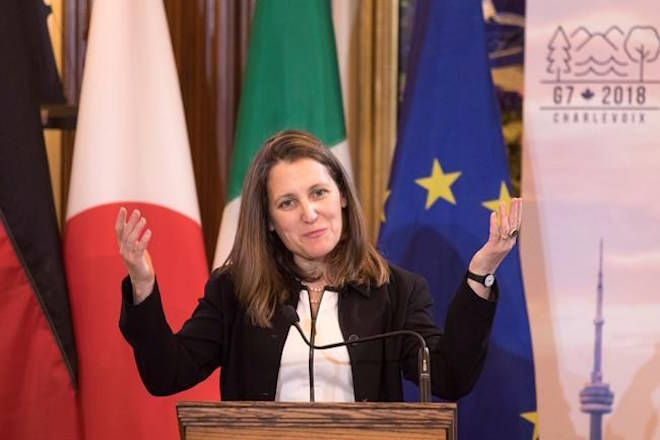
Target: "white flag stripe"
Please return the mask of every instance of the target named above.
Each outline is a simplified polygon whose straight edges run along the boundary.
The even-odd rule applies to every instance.
[[[67,219],[91,207],[119,201],[145,201],[170,208],[200,223],[200,219],[183,108],[163,5],[159,0],[134,1],[130,0],[96,1],[90,36],[80,106],[84,111],[80,112],[76,136],[76,147],[67,213]],[[125,21],[125,17],[132,17],[140,22],[142,26],[135,26]],[[126,176],[118,181],[117,175]],[[168,179],[175,174],[177,179]]]
[[[215,268],[222,266],[229,254],[233,245],[237,229],[241,200],[241,195],[228,203],[223,210],[222,221],[218,238],[213,266]]]
[[[334,146],[330,147],[330,149],[339,160],[344,168],[351,183],[353,180],[352,163],[351,165],[350,153],[348,145],[348,141],[345,139]]]
[[[358,21],[358,15],[360,4],[353,0],[332,0],[332,17],[337,55],[338,66],[341,84],[342,94],[342,99],[347,130],[350,130],[350,116],[357,105],[358,91],[356,86],[358,78],[357,57],[357,51],[359,34]]]

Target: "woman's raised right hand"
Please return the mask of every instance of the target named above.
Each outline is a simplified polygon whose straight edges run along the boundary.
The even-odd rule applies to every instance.
[[[147,221],[138,210],[133,210],[127,221],[127,210],[121,206],[116,220],[115,229],[120,255],[129,274],[133,287],[133,296],[134,304],[137,304],[144,300],[152,292],[155,281],[155,275],[150,256],[147,250],[147,247],[152,234],[150,229],[145,229]]]

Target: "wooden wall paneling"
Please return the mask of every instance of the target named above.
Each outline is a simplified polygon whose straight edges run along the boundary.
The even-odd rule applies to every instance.
[[[373,228],[373,213],[371,172],[373,151],[373,91],[370,85],[373,75],[374,64],[373,59],[374,0],[362,0],[360,4],[359,17],[359,83],[365,85],[360,90],[358,101],[358,118],[359,122],[357,131],[358,145],[356,153],[355,170],[356,185],[362,205],[367,225],[369,236],[372,240],[376,239]]]
[[[210,74],[214,68],[215,58],[212,51],[215,37],[215,2],[204,0],[166,0],[165,5],[174,55],[176,62],[185,115],[203,231],[207,260],[213,257],[214,242],[219,222],[219,211],[216,205],[220,190],[215,143],[215,96],[217,88]]]
[[[63,0],[63,24],[62,52],[63,56],[62,63],[62,80],[65,96],[68,104],[78,106],[83,72],[83,68],[92,0]],[[60,175],[61,179],[61,199],[60,224],[64,225],[66,214],[75,135],[75,130],[62,130]]]
[[[399,4],[398,0],[390,0],[386,2],[377,2],[375,27],[375,61],[376,65],[374,73],[374,108],[378,110],[375,115],[374,146],[373,203],[375,215],[372,223],[375,236],[377,236],[381,221],[381,217],[384,207],[386,191],[388,186],[391,161],[396,141],[398,94],[398,30]]]
[[[227,67],[235,63],[236,55],[236,40],[232,38],[240,25],[235,18],[240,5],[233,1],[222,2],[217,9],[218,36],[215,49],[217,60],[214,76],[218,86],[218,92],[216,98],[217,111],[215,124],[217,132],[217,142],[215,147],[218,153],[219,185],[218,209],[223,210],[228,186],[231,156],[233,148],[236,113],[238,105],[238,99],[240,92],[236,87],[239,82],[235,70]]]
[[[249,33],[251,19],[254,8],[254,0],[233,0],[229,1],[220,1],[216,12],[218,20],[216,47],[217,59],[214,75],[218,88],[216,98],[216,109],[215,124],[217,133],[216,144],[220,183],[220,192],[216,203],[220,212],[224,208],[228,186],[236,123],[244,69],[246,64]],[[213,255],[209,260],[212,264]]]
[[[362,0],[360,7],[360,84],[367,84],[361,90],[359,98],[359,111],[360,115],[358,165],[358,187],[364,210],[370,235],[375,241],[378,235],[385,199],[392,156],[396,142],[398,69],[398,22],[399,4],[398,0]]]

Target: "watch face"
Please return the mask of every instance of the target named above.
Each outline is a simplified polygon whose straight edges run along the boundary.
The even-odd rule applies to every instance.
[[[491,287],[494,283],[495,282],[495,278],[493,274],[487,274],[484,279],[484,280],[483,284],[487,287]]]

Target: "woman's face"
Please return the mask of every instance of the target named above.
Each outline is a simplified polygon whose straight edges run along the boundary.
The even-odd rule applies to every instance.
[[[304,158],[290,163],[280,162],[273,166],[269,174],[267,184],[270,220],[269,227],[276,232],[284,244],[293,254],[295,263],[303,269],[313,269],[315,264],[322,263],[324,259],[335,247],[340,239],[343,225],[342,208],[346,206],[346,200],[341,194],[335,182],[324,165],[312,159]]]

